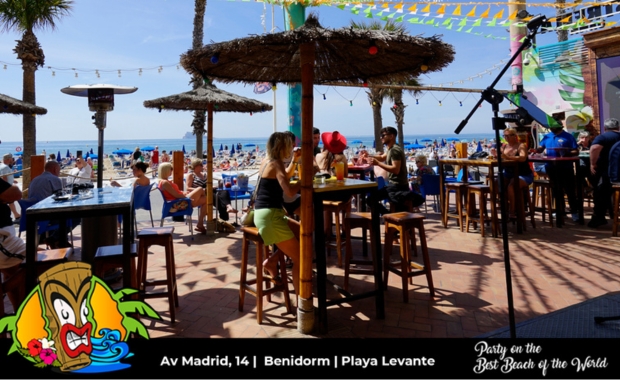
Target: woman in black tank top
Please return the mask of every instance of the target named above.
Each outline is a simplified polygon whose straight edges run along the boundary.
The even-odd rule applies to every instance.
[[[293,263],[292,273],[294,289],[298,292],[299,278],[299,260],[300,254],[299,237],[299,224],[295,221],[286,217],[286,213],[283,208],[283,193],[292,196],[300,190],[300,183],[291,186],[282,161],[290,156],[292,149],[291,139],[283,132],[274,132],[270,137],[267,144],[267,156],[260,168],[260,174],[254,208],[254,222],[263,240],[266,245],[276,244],[278,248],[271,257],[267,258],[263,264],[266,271],[274,278],[278,278],[277,264],[279,259],[279,255],[283,253],[292,259]]]

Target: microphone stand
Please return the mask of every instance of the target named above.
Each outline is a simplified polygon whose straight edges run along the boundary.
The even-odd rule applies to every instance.
[[[517,50],[488,88],[482,91],[481,98],[472,109],[466,118],[459,125],[455,130],[455,134],[459,134],[479,107],[484,100],[491,104],[493,113],[492,122],[498,154],[498,182],[500,198],[500,208],[505,270],[508,306],[510,337],[516,339],[516,331],[511,276],[507,221],[508,210],[506,197],[503,191],[504,187],[503,170],[503,161],[501,155],[501,146],[499,146],[500,136],[499,132],[506,128],[505,122],[514,122],[514,119],[499,117],[499,104],[503,101],[504,97],[494,88],[517,57],[521,55],[522,51],[530,47],[533,40],[540,26],[547,21],[545,16],[539,15],[529,21],[527,25],[528,33],[524,40]]]

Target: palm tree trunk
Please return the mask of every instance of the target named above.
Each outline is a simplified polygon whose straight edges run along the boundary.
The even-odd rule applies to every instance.
[[[17,41],[16,47],[14,50],[18,57],[22,61],[23,75],[23,101],[36,105],[35,78],[35,73],[38,66],[43,64],[44,60],[44,55],[37,38],[30,29],[23,34],[22,39]],[[36,119],[34,115],[30,114],[23,114],[23,168],[30,168],[31,162],[31,156],[36,154]],[[28,189],[31,179],[31,171],[25,171],[23,176],[22,189]]]
[[[382,90],[378,89],[371,88],[370,91],[367,91],[368,99],[373,111],[374,139],[375,137],[375,149],[378,151],[383,151],[383,147],[380,135],[380,132],[383,127],[381,109],[383,101]]]
[[[195,0],[195,12],[192,45],[192,49],[198,49],[202,47],[204,35],[204,19],[206,8],[206,0]],[[203,137],[205,130],[205,115],[204,111],[194,111],[194,119],[192,123],[193,130],[196,137],[196,153],[198,158],[203,158]],[[203,78],[197,77],[193,77],[193,89],[197,88],[202,84]]]
[[[557,6],[556,11],[556,16],[560,17],[564,14],[565,10],[564,5],[565,7],[565,0],[556,0],[555,2]],[[568,39],[568,30],[557,30],[557,38],[558,42],[567,41]]]
[[[393,92],[394,104],[395,106],[391,108],[391,110],[395,116],[395,123],[397,127],[398,133],[398,144],[404,148],[404,127],[403,129],[404,121],[405,107],[406,107],[403,103],[403,93],[402,89],[395,89]]]

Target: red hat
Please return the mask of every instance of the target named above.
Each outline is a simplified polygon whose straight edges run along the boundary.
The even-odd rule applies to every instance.
[[[337,131],[332,132],[324,132],[322,135],[322,139],[325,149],[334,154],[340,154],[346,149],[347,145],[346,138]]]

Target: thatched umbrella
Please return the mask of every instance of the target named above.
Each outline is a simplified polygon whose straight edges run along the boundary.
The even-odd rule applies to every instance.
[[[213,136],[213,112],[243,112],[248,113],[270,111],[273,107],[268,104],[227,92],[218,88],[214,85],[210,83],[206,83],[195,89],[190,91],[146,101],[143,103],[146,108],[155,108],[161,110],[184,111],[207,110],[207,147],[208,151],[207,158],[207,191],[206,195],[207,199],[207,210],[211,210],[213,206],[212,202],[213,196],[212,182],[213,178],[213,148],[212,144]],[[207,212],[207,226],[208,230],[214,231],[213,213]],[[203,152],[196,152],[200,155]]]
[[[47,113],[47,109],[19,100],[4,94],[0,94],[0,113],[9,113],[18,115],[21,114],[35,114],[42,115]]]
[[[212,77],[224,82],[256,82],[293,83],[302,82],[302,167],[311,168],[313,160],[312,130],[313,126],[313,85],[328,82],[358,83],[403,82],[416,78],[421,72],[436,71],[448,65],[454,59],[454,51],[451,45],[444,43],[437,37],[424,38],[397,32],[348,28],[334,29],[323,28],[315,15],[310,15],[302,27],[289,31],[248,37],[227,42],[209,44],[199,49],[189,51],[181,56],[181,64],[191,74]],[[302,212],[301,225],[300,302],[298,312],[303,308],[307,311],[312,310],[312,190],[312,170],[302,170],[301,187]],[[307,332],[307,326],[298,326],[301,331]]]

